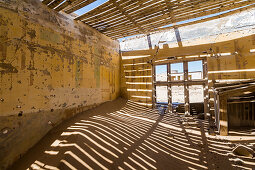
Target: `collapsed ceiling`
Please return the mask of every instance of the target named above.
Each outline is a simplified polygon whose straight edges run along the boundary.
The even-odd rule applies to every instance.
[[[220,17],[247,9],[255,7],[254,0],[182,0],[109,0],[101,5],[75,18],[75,20],[78,20],[87,24],[108,36],[114,39],[116,39],[128,36],[140,34],[144,34],[158,30],[163,29],[162,26],[178,23],[178,22],[190,20],[192,22],[185,23],[185,25],[194,23],[192,19],[209,15],[210,16],[201,20],[203,21]],[[43,0],[42,3],[46,4],[48,7],[57,11],[63,11],[68,14],[76,11],[96,1],[97,0]],[[211,14],[220,14],[216,16]]]

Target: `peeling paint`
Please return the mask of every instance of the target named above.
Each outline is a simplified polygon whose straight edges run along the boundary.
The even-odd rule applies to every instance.
[[[0,72],[1,74],[12,73],[18,73],[17,67],[16,69],[12,64],[8,63],[0,63]]]
[[[50,72],[46,69],[42,70],[40,70],[44,75],[51,76]]]
[[[29,38],[34,39],[36,36],[36,31],[35,30],[31,30],[26,33],[31,37]]]
[[[4,140],[11,136],[3,145],[0,137],[1,148],[5,155],[0,152],[0,169],[9,165],[18,157],[33,145],[56,124],[82,111],[111,99],[116,99],[119,95],[119,91],[120,87],[118,79],[120,66],[119,45],[117,41],[114,41],[82,23],[73,21],[73,18],[65,14],[57,14],[53,10],[49,9],[39,1],[27,0],[13,0],[0,3],[0,70],[0,95],[1,99],[0,106],[0,130],[5,127],[16,128]],[[110,70],[113,74],[105,74],[103,73]],[[116,75],[116,79],[112,79],[112,75]],[[102,93],[101,88],[107,89]],[[11,152],[17,149],[17,152]],[[114,87],[114,91],[110,90]],[[76,111],[78,107],[80,111]],[[48,124],[49,120],[52,124]]]
[[[45,29],[41,29],[40,32],[40,39],[44,40],[49,42],[60,43],[61,41],[60,35],[56,34],[55,32],[46,30]]]

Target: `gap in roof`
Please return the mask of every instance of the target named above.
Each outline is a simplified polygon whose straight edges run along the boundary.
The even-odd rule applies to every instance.
[[[110,0],[96,0],[96,1],[78,10],[74,12],[75,14],[79,15],[79,16],[84,14],[92,10],[105,3]]]
[[[195,18],[194,18],[187,20],[182,21],[175,23],[176,26],[187,23],[197,21],[202,19],[206,19],[212,17],[218,16],[232,11],[244,8],[250,6],[255,5],[255,3],[253,3],[248,5],[247,5],[232,9],[220,12],[213,14],[208,15]],[[138,35],[134,35],[130,36],[117,39],[119,42],[123,42],[122,41],[127,39],[130,38],[141,35],[143,34],[136,34]],[[168,25],[166,25],[158,28],[165,28],[174,26],[174,24],[170,24]],[[156,29],[155,31],[157,31]],[[152,32],[154,32],[153,30]]]
[[[208,18],[217,16],[233,11],[243,8],[254,5],[255,3],[247,5],[232,9],[220,12],[213,14],[208,15],[195,18],[187,20],[181,21],[176,23],[177,26],[181,24],[183,24],[196,21],[203,19],[207,19]],[[174,24],[170,24],[168,25],[160,27],[163,28],[172,27],[173,25]]]
[[[133,35],[121,38],[117,39],[120,43],[121,42],[128,39],[133,37],[145,35],[143,34],[136,34],[138,35]]]
[[[62,2],[53,9],[56,9],[57,8],[67,1],[68,0],[65,0]]]

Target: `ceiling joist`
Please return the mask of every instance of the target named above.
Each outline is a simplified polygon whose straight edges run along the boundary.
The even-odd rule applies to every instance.
[[[184,0],[110,0],[80,16],[74,19],[85,23],[105,34],[115,39],[138,34],[147,33],[163,29],[162,26],[173,24],[179,22],[210,15],[220,13],[219,15],[205,18],[198,21],[177,25],[179,26],[186,25],[210,20],[235,13],[246,9],[255,7],[255,3],[254,0],[195,0],[190,1]],[[69,14],[86,6],[96,1],[97,0],[43,0],[42,3],[57,11],[63,11]],[[225,11],[229,12],[223,13]]]

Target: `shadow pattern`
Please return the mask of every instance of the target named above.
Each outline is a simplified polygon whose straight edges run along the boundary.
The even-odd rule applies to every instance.
[[[184,120],[180,115],[172,114],[159,115],[157,111],[138,105],[131,101],[128,101],[119,109],[111,111],[96,109],[88,110],[67,123],[62,124],[45,137],[50,140],[44,139],[40,142],[22,158],[14,164],[13,169],[21,169],[25,168],[32,169],[125,169],[222,169],[252,169],[255,165],[255,159],[232,155],[231,158],[228,154],[233,149],[233,143],[215,138],[207,138],[206,133],[209,125],[207,121],[195,119]],[[110,108],[117,103],[111,103],[101,106]],[[233,160],[237,158],[241,159],[243,163],[238,163]],[[188,122],[186,125],[182,122]]]

